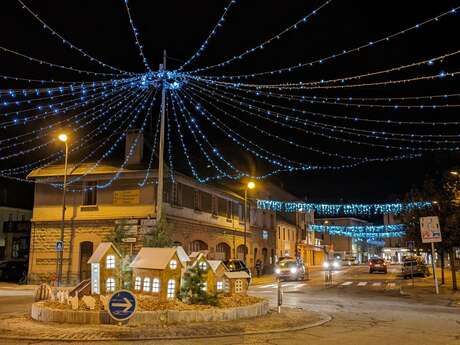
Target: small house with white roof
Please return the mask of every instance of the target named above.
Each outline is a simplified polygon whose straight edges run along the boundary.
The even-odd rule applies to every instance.
[[[133,270],[133,286],[135,292],[156,295],[161,300],[175,299],[180,289],[181,279],[185,265],[181,259],[181,255],[177,248],[149,248],[143,247],[139,252],[134,259],[130,266]]]
[[[205,282],[204,283],[204,288],[209,294],[213,294],[220,293],[224,292],[224,281],[225,277],[224,274],[227,270],[227,269],[221,260],[208,260],[204,255],[200,255],[193,264],[192,267],[198,267],[202,271]]]
[[[227,294],[232,295],[238,294],[241,295],[246,295],[248,289],[250,278],[249,274],[243,271],[239,271],[231,272],[227,271],[224,273],[225,279],[225,285],[224,289]]]
[[[104,242],[99,244],[99,245],[88,261],[91,266],[91,294],[109,294],[121,288],[122,284],[121,274],[122,256],[112,242]]]

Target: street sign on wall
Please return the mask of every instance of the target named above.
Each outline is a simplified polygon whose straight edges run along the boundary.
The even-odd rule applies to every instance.
[[[108,306],[108,312],[111,317],[116,321],[122,321],[127,320],[133,316],[136,310],[137,306],[137,301],[135,295],[131,292],[127,290],[118,290],[112,295],[109,301]]]
[[[421,238],[423,243],[429,243],[442,242],[441,233],[439,222],[439,218],[436,216],[431,216],[429,217],[421,217],[420,222]]]

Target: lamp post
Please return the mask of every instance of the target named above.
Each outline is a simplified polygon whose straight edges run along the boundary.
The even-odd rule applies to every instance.
[[[65,144],[65,152],[64,175],[63,185],[62,204],[62,211],[61,226],[60,237],[61,247],[58,252],[58,256],[57,285],[61,286],[63,266],[63,261],[64,239],[64,224],[65,220],[66,202],[66,195],[67,175],[68,153],[68,144],[67,142],[68,138],[66,134],[60,134],[58,137],[59,140]]]
[[[254,189],[255,188],[255,184],[252,180],[246,184],[245,188],[244,201],[244,234],[244,262],[246,265],[247,247],[247,199],[248,190]]]

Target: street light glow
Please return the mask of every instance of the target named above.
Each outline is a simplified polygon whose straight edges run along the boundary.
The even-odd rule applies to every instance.
[[[254,189],[255,187],[255,183],[253,181],[249,181],[247,185],[248,189]]]
[[[58,139],[63,142],[66,142],[68,139],[67,135],[63,133],[61,134],[59,134]]]

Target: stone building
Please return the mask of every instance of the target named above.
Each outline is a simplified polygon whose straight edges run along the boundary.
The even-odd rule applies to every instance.
[[[123,256],[136,254],[144,244],[145,235],[153,230],[156,220],[156,201],[157,169],[148,169],[142,157],[142,150],[138,149],[130,158],[126,167],[120,169],[120,164],[92,163],[69,164],[64,233],[63,270],[63,284],[74,284],[90,277],[91,270],[88,260],[101,242],[115,242]],[[276,251],[276,216],[274,212],[255,209],[253,199],[258,196],[252,191],[248,193],[249,212],[246,232],[244,217],[244,181],[231,184],[200,184],[188,176],[175,172],[173,181],[169,176],[165,179],[163,207],[170,229],[171,238],[175,246],[182,246],[188,254],[195,251],[207,250],[209,260],[224,260],[232,258],[243,258],[246,250],[248,266],[253,269],[256,261],[259,257],[268,269],[274,264]],[[33,170],[27,178],[35,181],[35,192],[32,223],[28,278],[31,283],[55,280],[57,260],[56,243],[60,238],[62,207],[62,190],[49,183],[63,183],[63,165],[53,165]],[[267,193],[266,186],[260,186],[257,193]],[[127,143],[132,142],[132,132],[127,137]],[[244,245],[246,236],[246,249]]]

